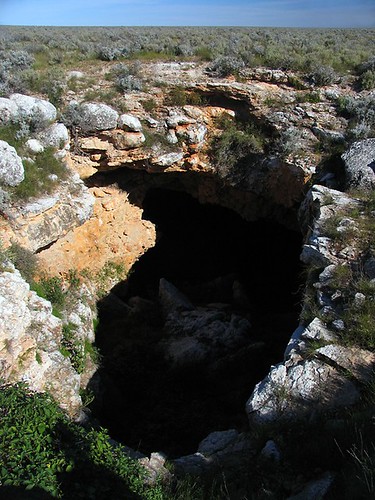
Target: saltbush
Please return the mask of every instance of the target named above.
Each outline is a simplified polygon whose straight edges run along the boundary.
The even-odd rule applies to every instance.
[[[225,77],[231,75],[238,75],[239,71],[244,68],[244,63],[242,58],[231,56],[223,56],[214,60],[212,64],[210,65],[209,69],[216,74],[221,77]]]

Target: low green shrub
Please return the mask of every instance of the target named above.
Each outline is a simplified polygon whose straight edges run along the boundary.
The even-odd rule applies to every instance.
[[[6,498],[8,488],[13,487],[29,492],[30,498],[45,498],[41,495],[47,493],[54,498],[141,498],[147,500],[161,500],[165,498],[160,485],[146,486],[145,473],[138,462],[127,457],[120,447],[111,445],[106,430],[102,429],[83,428],[72,422],[66,417],[49,395],[33,393],[23,384],[0,386],[0,414],[1,418],[0,435],[0,496]]]
[[[62,161],[54,156],[55,150],[51,146],[42,152],[35,155],[35,160],[23,160],[25,176],[24,180],[14,188],[8,189],[14,199],[26,201],[30,199],[45,194],[51,194],[61,180],[65,180],[68,176],[68,169]]]

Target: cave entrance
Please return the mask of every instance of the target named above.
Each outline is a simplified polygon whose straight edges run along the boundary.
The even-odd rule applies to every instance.
[[[93,411],[102,424],[108,428],[112,437],[142,452],[162,451],[173,457],[195,452],[198,444],[210,432],[229,428],[246,429],[245,403],[255,384],[267,374],[270,365],[280,361],[287,342],[298,322],[299,302],[301,235],[269,220],[247,222],[231,210],[214,205],[202,205],[187,193],[157,188],[147,191],[143,204],[144,217],[155,223],[157,230],[157,244],[139,259],[126,282],[118,284],[99,305],[99,325],[97,343],[103,355],[100,377],[102,385],[101,405]],[[163,289],[159,291],[160,278]]]

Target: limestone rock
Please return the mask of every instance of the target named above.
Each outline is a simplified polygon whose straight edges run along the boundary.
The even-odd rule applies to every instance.
[[[375,188],[375,137],[361,141],[355,142],[342,156],[346,175],[347,187],[350,188],[358,188],[367,190]]]
[[[48,127],[38,134],[37,138],[44,147],[52,147],[58,149],[64,149],[68,147],[69,141],[69,133],[67,128],[64,124],[60,123],[55,123]]]
[[[281,458],[281,454],[279,449],[275,442],[272,440],[268,440],[265,445],[261,452],[261,455],[266,458],[273,461],[278,462],[279,462]]]
[[[33,154],[37,154],[42,152],[44,151],[44,147],[42,143],[39,140],[35,139],[30,139],[26,141],[25,145],[29,153]]]
[[[72,416],[77,417],[80,411],[81,401],[79,394],[80,377],[74,370],[69,360],[60,353],[60,344],[62,333],[62,325],[61,320],[52,315],[52,307],[50,303],[30,291],[29,286],[14,267],[9,266],[9,271],[0,273],[0,377],[7,382],[26,381],[32,391],[49,391],[66,411]]]
[[[88,189],[80,179],[78,174],[73,174],[67,183],[62,184],[54,195],[39,199],[20,207],[12,207],[11,214],[17,225],[17,229],[14,233],[11,238],[16,241],[24,247],[34,252],[46,246],[62,237],[69,231],[82,224],[89,219],[92,213],[95,200]]]
[[[197,125],[189,125],[185,127],[180,126],[176,127],[176,135],[181,138],[187,140],[188,144],[203,144],[205,136],[207,132],[207,128],[203,125]]]
[[[336,365],[346,370],[359,381],[363,383],[369,382],[374,372],[375,364],[375,354],[366,350],[354,347],[346,347],[338,345],[333,345],[331,344],[317,349],[317,353],[332,361]]]
[[[35,122],[38,126],[44,125],[44,126],[56,120],[57,114],[56,108],[48,101],[41,99],[16,93],[10,96],[10,100],[16,104],[17,108],[17,119],[20,121],[24,120]]]
[[[326,472],[317,479],[311,481],[305,486],[301,492],[288,498],[288,500],[321,500],[326,497],[328,491],[333,482],[334,478],[333,474],[329,472]]]
[[[12,121],[16,118],[18,110],[16,103],[8,98],[0,97],[0,124],[5,125]]]
[[[76,108],[76,112],[78,115],[78,126],[85,132],[91,132],[104,130],[108,130],[116,128],[119,116],[116,110],[105,104],[93,103],[84,103]]]
[[[11,186],[15,186],[19,184],[23,181],[24,177],[24,169],[21,158],[18,155],[14,147],[10,146],[7,142],[0,140],[0,181],[7,185]]]
[[[182,152],[171,152],[173,153],[168,153],[155,157],[151,159],[151,163],[158,166],[163,167],[169,167],[176,163],[178,163],[183,159],[184,153]]]
[[[198,448],[198,452],[206,457],[208,457],[224,449],[230,444],[234,442],[238,438],[239,434],[235,429],[231,429],[226,431],[218,431],[210,433],[205,439],[200,442]]]
[[[112,134],[112,139],[115,147],[120,150],[125,150],[137,148],[141,146],[145,141],[145,136],[140,132],[129,132],[118,130]]]
[[[318,360],[313,360],[294,363],[289,368],[284,363],[272,367],[266,378],[261,382],[257,384],[246,406],[250,421],[259,424],[281,419],[295,419],[304,418],[311,413],[312,406],[316,412],[332,408],[354,404],[360,398],[360,393],[354,384],[338,370]]]
[[[173,113],[167,118],[166,123],[168,128],[175,128],[178,126],[191,124],[196,123],[196,119],[181,114]]]
[[[141,132],[142,130],[142,125],[139,119],[136,117],[132,115],[128,114],[121,114],[118,121],[118,126],[123,129],[132,132]]]
[[[159,298],[164,314],[168,314],[172,312],[179,311],[185,311],[194,309],[193,305],[186,296],[179,291],[174,285],[163,278],[161,278],[159,284]]]
[[[175,364],[180,366],[185,365],[190,365],[204,361],[216,360],[246,343],[250,329],[250,325],[247,320],[235,314],[228,315],[224,311],[220,311],[201,308],[197,310],[170,313],[167,318],[164,329],[169,339],[165,343],[165,350],[168,358]]]

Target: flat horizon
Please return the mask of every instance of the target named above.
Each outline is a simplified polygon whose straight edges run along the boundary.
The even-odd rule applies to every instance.
[[[46,0],[0,0],[0,25],[6,26],[81,27],[217,27],[318,28],[375,28],[375,3],[371,0],[233,0],[191,0],[187,2],[180,0],[110,0],[106,2],[99,0],[65,0],[64,4],[56,3]]]

